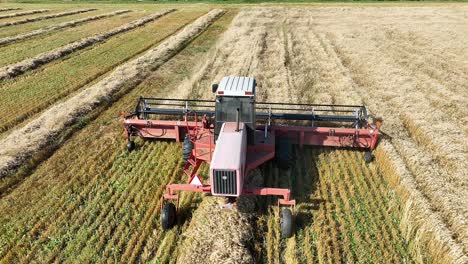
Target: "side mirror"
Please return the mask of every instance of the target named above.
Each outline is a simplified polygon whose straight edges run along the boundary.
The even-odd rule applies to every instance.
[[[216,92],[218,88],[218,84],[212,84],[212,92],[215,93],[216,93]]]

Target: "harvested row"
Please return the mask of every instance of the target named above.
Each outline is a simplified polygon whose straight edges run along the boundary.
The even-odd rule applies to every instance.
[[[21,8],[0,8],[0,12],[9,11],[17,10],[21,10]]]
[[[71,21],[65,22],[55,25],[48,26],[40,29],[25,33],[19,34],[15,36],[7,37],[0,39],[0,46],[34,37],[40,35],[48,33],[52,31],[75,26],[87,22],[97,20],[104,18],[110,17],[130,12],[130,10],[118,10],[113,12],[92,16],[87,17]]]
[[[117,68],[107,77],[76,95],[68,100],[53,107],[41,115],[41,116],[24,127],[12,133],[1,142],[6,145],[0,153],[0,173],[3,175],[8,174],[9,170],[21,164],[25,157],[31,155],[47,143],[63,129],[81,115],[88,113],[94,107],[125,86],[135,85],[150,74],[151,70],[155,70],[174,55],[195,37],[218,18],[224,12],[220,10],[213,10],[186,27],[180,32],[166,40],[157,47],[150,50],[144,55]]]
[[[157,13],[129,23],[109,31],[86,38],[48,52],[40,54],[33,58],[24,60],[15,64],[0,68],[0,80],[11,78],[24,73],[25,72],[36,68],[42,65],[65,56],[76,51],[106,40],[113,36],[133,29],[144,25],[176,10],[174,9],[169,9],[164,11]]]
[[[0,19],[10,18],[15,17],[24,16],[34,14],[49,12],[51,10],[49,9],[38,9],[40,10],[35,10],[23,12],[8,14],[4,15],[0,15]]]
[[[55,18],[67,16],[77,14],[84,13],[97,10],[96,8],[85,8],[87,9],[82,9],[54,14],[30,18],[8,22],[2,23],[0,24],[0,28],[6,27],[9,26],[19,25],[27,23],[45,20]]]
[[[116,113],[132,104],[140,94],[162,94],[180,82],[210,47],[214,45],[217,38],[227,27],[234,14],[228,13],[216,22],[155,73],[150,80],[146,80],[129,94],[114,102],[111,108],[102,113],[98,119],[73,136],[27,179],[11,193],[0,200],[0,207],[3,213],[0,217],[0,257],[14,261],[20,259],[25,261],[29,259],[46,261],[53,258],[60,262],[73,260],[98,262],[115,261],[134,263],[161,260],[164,264],[176,259],[175,251],[181,230],[175,230],[165,233],[161,231],[159,223],[160,199],[167,183],[181,181],[181,150],[178,144],[163,142],[156,144],[149,142],[140,142],[142,148],[128,155],[123,146],[120,118],[116,118]],[[182,195],[181,205],[185,207],[191,200]],[[36,236],[44,242],[37,245],[31,242]],[[29,192],[26,197],[24,190],[38,190]],[[26,251],[21,248],[19,244],[25,245]],[[167,73],[171,73],[171,78],[167,78]],[[34,248],[37,252],[30,251]]]

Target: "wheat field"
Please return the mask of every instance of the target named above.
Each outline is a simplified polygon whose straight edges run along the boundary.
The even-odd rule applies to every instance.
[[[7,69],[36,57],[69,47],[86,39],[94,39],[92,44],[68,51],[46,62],[0,80],[0,108],[5,114],[0,119],[0,263],[59,262],[244,263],[466,263],[468,259],[468,81],[468,6],[463,4],[403,4],[350,4],[184,5],[0,4],[3,23],[30,18],[30,22],[8,26],[0,34],[1,39],[15,39],[2,46],[1,68]],[[200,99],[212,99],[211,85],[227,75],[253,76],[257,79],[257,100],[273,102],[356,104],[366,105],[372,116],[383,118],[382,135],[371,164],[364,163],[364,152],[342,149],[294,146],[295,163],[290,170],[280,170],[270,161],[249,175],[255,185],[289,188],[297,201],[295,234],[289,239],[281,238],[276,198],[252,197],[240,200],[238,207],[229,211],[220,211],[217,198],[191,193],[182,193],[177,227],[163,232],[160,223],[161,197],[168,183],[185,182],[181,147],[178,143],[137,140],[138,150],[130,153],[126,152],[120,112],[131,112],[139,96]],[[106,35],[103,41],[94,38],[119,28],[119,34]],[[128,23],[151,16],[149,20],[132,27]],[[200,174],[207,181],[208,167],[203,166]]]

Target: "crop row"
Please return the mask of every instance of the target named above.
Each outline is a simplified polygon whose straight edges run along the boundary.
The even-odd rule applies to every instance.
[[[99,34],[93,35],[50,51],[39,54],[32,58],[29,58],[12,65],[8,65],[0,69],[0,80],[14,77],[41,66],[42,65],[61,58],[77,51],[98,43],[103,42],[114,36],[142,26],[159,18],[167,14],[175,11],[175,9],[168,9],[155,14],[150,15],[121,26]]]
[[[4,124],[1,130],[4,131],[34,114],[44,109],[53,103],[74,91],[79,89],[115,67],[119,64],[146,50],[177,30],[194,18],[200,12],[195,12],[191,14],[181,11],[178,16],[168,16],[147,26],[125,34],[120,38],[111,38],[106,42],[96,47],[77,54],[64,61],[53,63],[40,72],[27,74],[16,80],[6,81],[0,92],[9,100],[2,103],[2,106],[18,107],[20,102],[27,103],[28,107],[16,108],[18,111],[14,116],[10,116],[3,120]],[[122,41],[128,43],[128,45],[121,45]]]
[[[2,46],[14,42],[23,40],[51,32],[57,30],[76,26],[83,23],[113,16],[118,15],[125,13],[130,12],[130,10],[120,10],[112,12],[93,16],[91,16],[71,21],[64,22],[59,24],[49,26],[39,29],[25,33],[20,34],[13,36],[7,37],[0,39],[0,46]]]
[[[64,102],[50,108],[37,118],[24,127],[15,131],[3,140],[5,148],[2,151],[3,158],[0,163],[1,171],[6,172],[12,168],[20,166],[25,156],[40,152],[42,146],[46,145],[52,141],[54,136],[60,137],[60,133],[67,129],[67,125],[75,121],[80,117],[91,112],[95,107],[107,102],[108,98],[126,88],[131,89],[140,83],[142,79],[150,75],[152,70],[154,71],[187,45],[196,36],[201,33],[223,14],[222,10],[216,9],[209,12],[196,20],[179,32],[170,37],[159,45],[148,51],[143,55],[118,67],[109,75]]]
[[[87,24],[78,25],[75,27],[69,28],[65,28],[59,31],[44,35],[39,38],[34,38],[27,41],[16,43],[12,43],[7,46],[0,47],[0,51],[5,55],[0,60],[0,65],[3,67],[24,60],[35,57],[39,54],[47,52],[77,41],[81,39],[107,31],[130,22],[141,17],[141,14],[134,12],[123,15],[117,16],[102,20],[92,21]],[[26,33],[30,32],[30,30],[25,31],[22,30],[12,31],[4,37],[10,37],[18,34],[15,32]],[[25,25],[20,28],[30,28]],[[81,15],[75,15],[81,18],[83,14]]]
[[[19,20],[8,22],[2,23],[0,24],[0,28],[6,27],[9,26],[19,25],[33,22],[45,20],[55,18],[84,13],[97,10],[94,8],[88,8],[84,9],[81,9],[70,11],[59,13],[43,16],[36,17],[23,19],[24,20]]]
[[[11,7],[13,8],[0,8],[0,12],[10,11],[17,10],[21,10],[21,8],[15,8]]]
[[[35,14],[48,12],[51,10],[49,9],[41,9],[37,10],[34,10],[22,12],[6,14],[4,15],[0,15],[0,19],[10,18],[15,17],[23,16]]]

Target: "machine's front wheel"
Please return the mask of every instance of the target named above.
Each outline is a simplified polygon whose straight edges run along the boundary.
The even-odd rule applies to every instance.
[[[293,216],[291,211],[292,210],[284,208],[286,209],[282,209],[281,216],[281,234],[283,238],[289,238],[291,237],[293,233],[294,223]]]
[[[192,141],[190,139],[188,135],[186,135],[183,142],[182,147],[183,158],[183,162],[187,162],[187,161],[191,154],[194,147],[194,145]]]
[[[366,163],[369,163],[373,161],[373,156],[371,151],[366,151],[364,155],[364,159]]]
[[[163,207],[161,214],[161,221],[163,230],[167,230],[171,229],[174,225],[176,221],[176,208],[174,204],[172,203],[166,203]]]
[[[135,148],[135,142],[133,141],[128,141],[127,146],[127,150],[130,152],[134,150]]]

